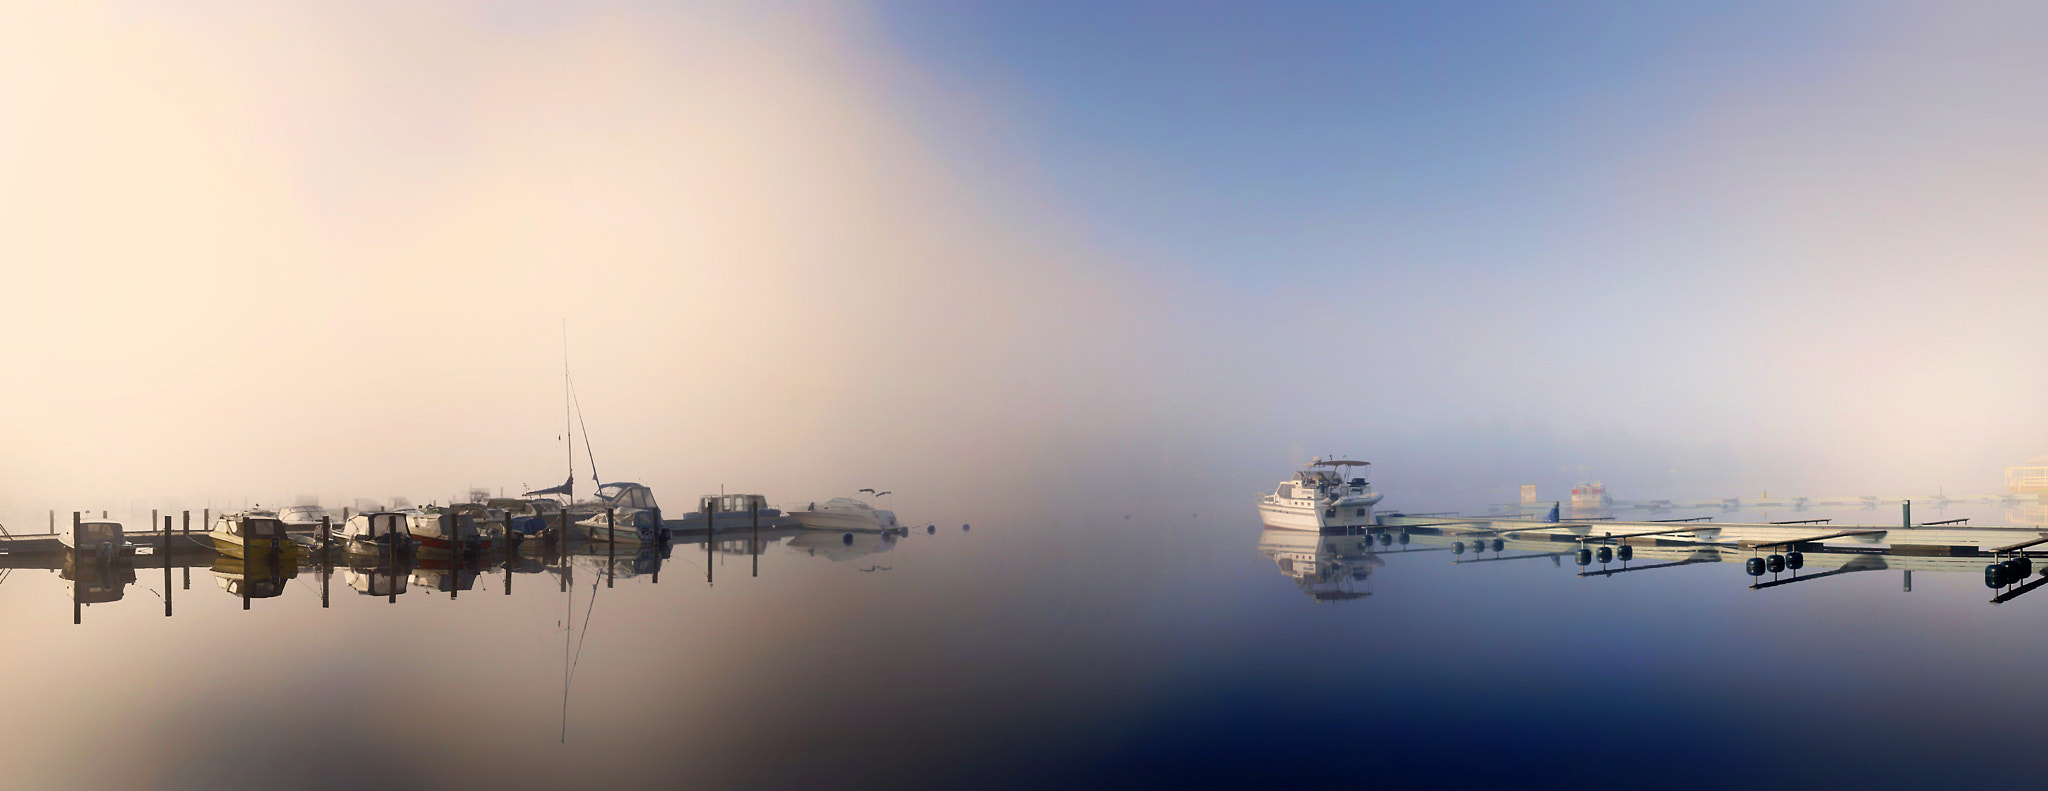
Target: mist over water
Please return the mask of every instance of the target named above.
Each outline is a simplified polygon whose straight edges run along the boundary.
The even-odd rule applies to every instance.
[[[1716,788],[1752,780],[1912,785],[1999,774],[1983,760],[2029,745],[2027,596],[1991,606],[1974,559],[1904,581],[1897,565],[1755,590],[1736,558],[1583,579],[1569,560],[1471,561],[1428,534],[1378,550],[1361,599],[1324,603],[1264,550],[1255,499],[1312,457],[1366,459],[1385,512],[1484,514],[1569,500],[1572,487],[1601,481],[1622,518],[1897,525],[1907,497],[1918,521],[2048,525],[2039,503],[1998,504],[2007,469],[2048,452],[2040,409],[2048,169],[2048,15],[2027,4],[1471,9],[1430,4],[1235,8],[548,3],[513,1],[432,5],[12,4],[0,18],[0,529],[21,536],[102,512],[132,529],[261,505],[460,502],[470,494],[637,480],[679,511],[705,493],[759,493],[784,508],[877,489],[911,532],[888,542],[779,534],[760,558],[679,543],[661,570],[602,584],[589,554],[566,593],[559,572],[479,564],[473,589],[320,599],[311,565],[244,613],[207,557],[165,584],[149,564],[73,627],[65,611],[86,570],[0,552],[0,612],[19,698],[0,726],[0,785],[34,788],[737,786],[1253,785],[1277,778],[1454,786],[1633,777]],[[1753,506],[1800,497],[1881,497],[1877,508]],[[1647,500],[1722,501],[1751,507],[1649,510]]]

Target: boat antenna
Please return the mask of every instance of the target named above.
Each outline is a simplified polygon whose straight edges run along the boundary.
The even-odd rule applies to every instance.
[[[562,327],[564,362],[565,392],[565,432],[562,438],[565,440],[569,471],[567,487],[567,496],[570,502],[574,502],[573,489],[574,476],[573,471],[573,423],[570,418],[573,400],[573,390],[570,381],[567,338],[566,333],[566,318],[562,318]]]

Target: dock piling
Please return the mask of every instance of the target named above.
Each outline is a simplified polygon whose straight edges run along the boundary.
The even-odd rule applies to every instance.
[[[321,552],[320,568],[322,575],[321,585],[322,603],[323,610],[329,608],[330,602],[330,587],[332,567],[330,550],[331,546],[331,517],[323,515],[321,526],[320,554]]]
[[[613,588],[616,546],[615,508],[607,508],[606,516],[608,533],[607,538],[607,562],[605,580],[607,589]]]
[[[171,589],[171,551],[172,517],[166,513],[163,518],[163,532],[160,543],[163,555],[162,559],[164,571],[164,595],[165,617],[172,617],[173,605]]]
[[[74,577],[82,576],[77,549],[80,544],[81,532],[81,517],[79,512],[73,511],[73,526],[72,524]],[[74,625],[82,624],[82,598],[83,584],[81,579],[74,579],[73,596]]]
[[[759,502],[750,498],[751,535],[749,543],[749,553],[752,558],[752,576],[758,577],[758,564],[760,549],[758,545],[759,521]]]

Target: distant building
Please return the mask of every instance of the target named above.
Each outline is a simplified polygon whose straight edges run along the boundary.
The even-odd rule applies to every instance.
[[[2028,460],[2026,464],[2006,468],[2006,490],[2008,494],[2023,495],[2048,495],[2048,454]]]
[[[1537,504],[1537,490],[1535,484],[1525,484],[1520,487],[1520,503],[1523,505],[1532,505]]]

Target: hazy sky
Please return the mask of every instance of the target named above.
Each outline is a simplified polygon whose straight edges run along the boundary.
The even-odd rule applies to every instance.
[[[563,476],[562,327],[603,477],[646,480],[675,505],[722,483],[784,500],[879,485],[926,504],[973,502],[997,478],[1000,498],[1038,496],[1131,465],[1217,486],[1266,485],[1307,454],[1335,450],[1376,459],[1383,484],[1423,491],[1596,477],[1667,496],[1723,496],[1722,487],[1990,491],[2003,465],[2048,451],[2038,410],[2048,242],[2048,14],[2021,4],[1121,4],[121,3],[12,4],[0,9],[0,261],[10,348],[0,400],[0,496],[29,509],[95,497],[451,494],[467,486],[550,486]]]

